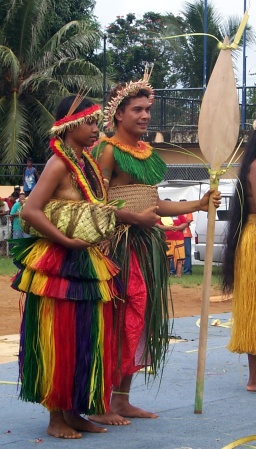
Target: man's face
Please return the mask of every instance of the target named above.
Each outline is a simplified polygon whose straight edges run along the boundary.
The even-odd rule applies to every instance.
[[[25,195],[24,194],[20,194],[19,196],[19,200],[21,204],[23,204],[25,200]]]
[[[30,168],[32,167],[32,161],[28,160],[27,163],[27,167]]]
[[[150,112],[151,108],[151,104],[146,96],[139,98],[135,98],[131,99],[130,103],[125,108],[124,112],[120,110],[117,111],[116,116],[118,123],[118,128],[123,127],[127,131],[132,134],[139,136],[143,135],[147,130],[148,126],[151,116]]]

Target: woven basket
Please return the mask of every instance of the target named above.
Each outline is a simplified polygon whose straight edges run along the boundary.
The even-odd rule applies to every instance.
[[[141,184],[131,184],[127,185],[122,185],[109,188],[108,194],[109,200],[113,200],[117,199],[124,200],[125,202],[124,208],[130,211],[138,213],[152,206],[156,206],[158,197],[157,188],[156,186],[153,186]]]
[[[52,200],[44,207],[44,212],[47,218],[65,235],[70,238],[78,238],[90,243],[97,243],[111,236],[115,229],[115,211],[117,207],[106,204],[91,204],[84,201]],[[21,226],[25,232],[33,236],[42,236],[39,232],[29,225],[28,223],[21,219]]]

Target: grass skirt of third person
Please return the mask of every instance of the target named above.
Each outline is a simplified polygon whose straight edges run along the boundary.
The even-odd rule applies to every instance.
[[[26,297],[21,329],[19,356],[19,376],[22,384],[20,394],[21,399],[42,404],[49,410],[70,410],[86,414],[95,413],[100,414],[108,410],[112,385],[111,380],[111,348],[112,310],[111,299],[117,291],[114,279],[118,271],[118,267],[96,248],[91,247],[83,251],[69,250],[44,238],[29,238],[12,241],[14,245],[12,251],[14,262],[20,270],[13,280],[13,288],[26,293]]]
[[[235,257],[234,288],[233,310],[232,308],[233,321],[231,337],[228,347],[230,351],[238,353],[245,353],[256,354],[256,274],[256,214],[250,214],[247,222],[243,229]]]

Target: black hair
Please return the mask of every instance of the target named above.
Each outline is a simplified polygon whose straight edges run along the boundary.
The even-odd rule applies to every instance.
[[[76,95],[70,95],[72,96],[65,97],[60,103],[57,109],[56,115],[56,119],[57,121],[65,117],[70,109],[76,97]],[[90,100],[86,98],[84,98],[75,110],[72,115],[90,107],[93,106],[94,103]]]
[[[226,239],[226,244],[224,254],[224,259],[222,267],[222,273],[223,277],[222,282],[222,288],[224,293],[230,293],[233,291],[234,283],[234,272],[235,254],[242,230],[247,220],[249,213],[250,213],[248,201],[248,174],[252,163],[256,158],[256,131],[254,131],[251,136],[246,146],[246,150],[242,162],[239,172],[235,192],[232,198],[229,217],[229,222]]]
[[[13,198],[18,198],[19,197],[19,193],[17,191],[13,191],[10,196],[15,197]]]

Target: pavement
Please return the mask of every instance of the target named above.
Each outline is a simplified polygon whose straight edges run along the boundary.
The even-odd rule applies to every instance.
[[[226,348],[230,333],[230,313],[209,316],[207,351],[202,414],[194,414],[199,332],[199,317],[175,318],[174,333],[178,338],[171,340],[168,358],[161,382],[157,380],[145,386],[143,373],[139,373],[135,376],[131,391],[131,402],[136,405],[155,412],[159,415],[159,419],[133,419],[131,425],[122,427],[109,426],[107,434],[84,434],[81,440],[62,440],[49,437],[46,433],[48,422],[48,413],[41,405],[22,402],[18,397],[16,381],[18,377],[17,362],[6,359],[0,366],[0,448],[13,449],[29,449],[40,443],[41,449],[68,448],[82,449],[221,449],[233,441],[256,433],[256,394],[247,392],[248,366],[246,355],[231,354]],[[12,345],[11,356],[15,358],[16,347]],[[256,441],[250,443],[245,447],[256,447]],[[14,344],[15,338],[9,339]]]

